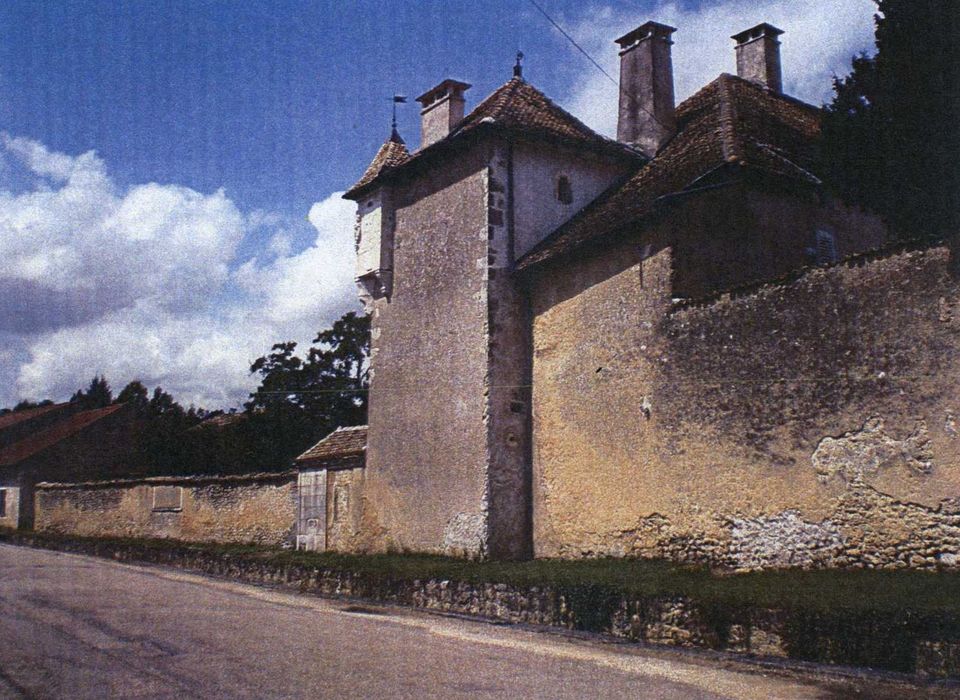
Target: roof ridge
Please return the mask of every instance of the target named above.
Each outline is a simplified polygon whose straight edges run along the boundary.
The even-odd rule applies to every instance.
[[[613,185],[546,237],[517,262],[517,269],[525,269],[605,235],[620,231],[655,212],[662,196],[683,190],[702,176],[730,163],[737,163],[809,186],[817,177],[808,170],[808,150],[814,147],[819,133],[819,110],[812,106],[733,75],[723,73],[678,105],[678,131],[652,159],[619,185]]]
[[[744,157],[743,150],[740,146],[737,134],[737,123],[738,115],[735,102],[732,98],[729,79],[733,76],[723,72],[718,79],[719,97],[719,131],[721,138],[721,146],[724,162],[731,162],[742,161]]]

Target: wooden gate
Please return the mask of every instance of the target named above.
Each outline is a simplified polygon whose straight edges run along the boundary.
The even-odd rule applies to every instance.
[[[326,531],[327,469],[318,470],[301,470],[298,475],[298,498],[297,549],[312,551],[326,551]]]

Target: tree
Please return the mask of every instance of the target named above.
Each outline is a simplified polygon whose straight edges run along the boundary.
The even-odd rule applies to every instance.
[[[120,403],[131,405],[137,416],[142,416],[146,414],[149,402],[148,393],[148,389],[138,379],[130,382],[123,388],[113,403],[121,404]]]
[[[248,420],[242,425],[250,441],[250,457],[261,462],[259,466],[283,463],[321,437],[338,427],[365,423],[366,417],[370,328],[369,318],[350,312],[339,319],[329,328],[318,333],[304,359],[296,354],[297,344],[293,342],[278,343],[271,348],[271,353],[252,362],[250,372],[261,375],[261,383],[245,405]]]
[[[71,397],[71,403],[78,403],[83,410],[102,408],[110,405],[113,400],[111,388],[105,377],[101,375],[97,375],[92,380],[86,392],[79,390]]]
[[[875,0],[879,11],[876,17],[877,55],[855,57],[850,76],[834,79],[835,99],[824,109],[823,171],[828,183],[841,197],[876,212],[886,220],[895,239],[938,239],[960,233],[960,169],[957,155],[960,151],[960,51],[956,38],[960,32],[960,4],[954,0]]]

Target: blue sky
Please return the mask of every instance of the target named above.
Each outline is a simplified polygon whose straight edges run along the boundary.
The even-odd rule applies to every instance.
[[[525,77],[591,125],[609,134],[615,118],[616,89],[548,24],[528,0],[294,2],[289,0],[220,2],[159,0],[135,2],[6,0],[0,8],[0,130],[5,134],[0,158],[0,285],[0,406],[22,398],[64,398],[96,372],[104,372],[117,388],[135,377],[211,407],[237,405],[251,386],[245,367],[276,340],[309,341],[316,330],[355,304],[350,279],[351,209],[336,196],[357,178],[389,130],[390,96],[397,91],[412,98],[400,113],[401,133],[416,146],[419,119],[413,98],[448,75],[473,83],[468,108],[510,77],[515,51],[525,52]],[[537,0],[616,76],[614,38],[649,18],[678,26],[674,51],[677,87],[681,98],[734,64],[730,34],[765,20],[782,27],[787,91],[816,103],[828,96],[830,75],[845,69],[852,54],[872,46],[871,0],[771,0],[604,2]]]

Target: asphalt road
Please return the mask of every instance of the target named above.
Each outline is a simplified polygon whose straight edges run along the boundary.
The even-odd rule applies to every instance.
[[[0,545],[0,698],[340,698],[594,698],[605,697],[702,699],[739,698],[770,700],[775,698],[906,697],[904,688],[884,690],[759,672],[702,658],[662,652],[395,609],[365,607],[205,578],[162,569],[130,566],[92,558]]]

